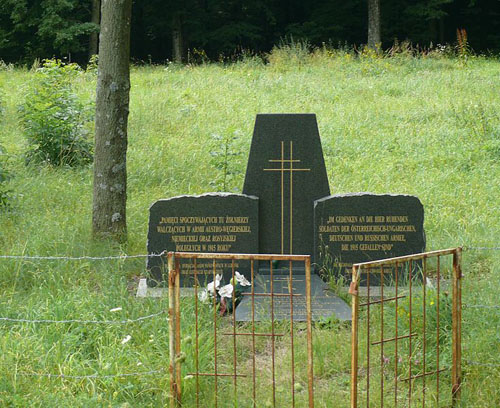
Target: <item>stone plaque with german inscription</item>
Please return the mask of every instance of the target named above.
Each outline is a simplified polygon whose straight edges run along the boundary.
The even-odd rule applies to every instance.
[[[149,254],[158,254],[164,251],[216,253],[258,253],[258,198],[253,196],[238,194],[222,193],[208,193],[203,195],[189,196],[180,196],[157,201],[150,208],[148,239],[147,249]],[[213,280],[214,265],[212,260],[198,260],[196,264],[196,273],[199,283],[203,285]],[[162,275],[165,271],[164,265],[165,259],[158,257],[149,257],[147,266],[151,273],[152,278],[157,282],[162,281]],[[190,260],[181,262],[181,285],[186,286],[194,286],[195,264]],[[233,266],[231,261],[216,261],[215,270],[217,274],[223,273],[225,282],[229,282]],[[243,261],[235,261],[234,268],[249,278],[249,266]]]
[[[417,197],[408,195],[353,193],[355,194],[335,195],[317,200],[314,205],[315,219],[314,223],[315,255],[315,262],[343,275],[350,281],[353,264],[417,253],[425,252],[424,215],[423,205]]]

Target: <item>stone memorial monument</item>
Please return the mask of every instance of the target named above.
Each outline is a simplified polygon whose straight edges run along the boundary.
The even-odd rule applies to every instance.
[[[425,251],[424,216],[423,206],[417,197],[407,195],[385,194],[355,193],[349,194],[328,196],[314,202],[314,218],[315,262],[322,265],[328,260],[330,268],[338,275],[343,275],[347,280],[351,280],[352,264],[423,252]],[[375,284],[378,279],[378,273],[373,273],[376,279],[370,283]]]
[[[259,234],[259,251],[263,253],[284,254],[313,254],[313,248],[313,204],[315,200],[329,195],[330,191],[315,114],[258,114],[256,120],[243,189],[243,193],[259,197],[259,217],[261,228]]]
[[[210,193],[197,196],[181,196],[158,201],[151,206],[148,236],[148,254],[158,254],[164,251],[278,254],[312,255],[316,269],[327,268],[337,276],[344,275],[349,282],[353,263],[423,252],[425,248],[424,215],[423,207],[417,197],[404,195],[359,193],[331,196],[315,114],[258,114],[256,120],[243,189],[244,194]],[[298,295],[293,308],[294,320],[305,320],[305,272],[303,266],[292,264],[293,284],[289,284],[290,262],[272,263],[273,273],[273,292]],[[351,313],[348,305],[330,291],[328,285],[316,273],[312,273],[311,282],[313,319],[329,318],[332,314],[341,320],[350,320]],[[260,262],[253,284],[257,293],[269,292],[271,284],[270,262]],[[146,264],[151,273],[150,285],[162,280],[164,258],[151,256]],[[274,303],[276,319],[288,319],[290,314],[289,296],[277,296]],[[200,261],[197,265],[198,281],[201,286],[213,279],[213,264]],[[270,315],[269,298],[255,297],[256,320],[268,320]],[[244,296],[236,311],[236,320],[247,321],[251,318],[251,297]],[[194,264],[184,262],[181,266],[182,286],[194,286]],[[220,262],[216,273],[224,273],[226,283],[231,277],[231,263]],[[236,268],[250,280],[249,266],[239,262]]]
[[[220,193],[208,193],[200,195],[192,196],[185,195],[157,201],[150,208],[147,250],[149,254],[158,254],[164,251],[224,253],[258,253],[258,197],[240,194]],[[162,274],[165,270],[164,259],[160,257],[149,257],[147,267],[151,272],[153,284],[162,280]],[[213,281],[213,266],[211,261],[198,261],[197,266],[197,274],[200,285],[204,285],[206,280]],[[189,262],[183,262],[181,266],[181,286],[194,286],[194,265]],[[232,272],[232,263],[217,262],[216,273],[223,273],[226,283],[230,279]],[[235,267],[249,279],[249,266],[242,262],[236,262]]]
[[[330,194],[327,176],[315,114],[258,114],[256,120],[243,190],[244,194],[251,194],[259,197],[259,252],[275,254],[302,254],[310,255],[314,253],[313,227],[314,213],[314,201]],[[329,318],[334,313],[340,320],[350,320],[350,308],[328,289],[328,285],[317,274],[311,274],[311,283],[313,319]],[[294,301],[294,320],[305,320],[305,272],[303,267],[293,265],[292,269],[293,277],[292,282],[294,294],[299,295]],[[283,262],[281,266],[278,262],[273,269],[273,292],[289,293],[289,262]],[[256,292],[270,293],[270,267],[267,262],[259,267],[260,275],[255,284]],[[287,296],[274,299],[275,319],[285,319],[290,317],[290,302]],[[251,297],[244,297],[236,312],[236,320],[248,322],[251,318]],[[254,300],[257,313],[257,320],[270,319],[269,298],[261,297]]]

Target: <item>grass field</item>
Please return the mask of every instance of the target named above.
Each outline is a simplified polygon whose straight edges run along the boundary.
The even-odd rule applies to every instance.
[[[466,61],[440,56],[379,58],[321,51],[311,54],[291,49],[274,51],[266,65],[256,57],[229,65],[212,64],[186,67],[147,66],[133,68],[129,128],[128,174],[128,243],[122,246],[90,241],[92,174],[91,167],[75,169],[24,166],[25,142],[17,111],[33,73],[27,70],[0,67],[0,142],[8,154],[8,167],[13,176],[8,185],[12,191],[11,210],[0,212],[0,255],[27,255],[98,256],[146,253],[148,207],[158,199],[181,194],[194,194],[218,190],[241,191],[256,113],[316,112],[332,194],[364,191],[418,195],[424,205],[428,250],[459,246],[500,247],[500,63],[498,59],[473,57]],[[168,326],[164,316],[128,325],[30,324],[0,322],[0,407],[157,407],[168,403],[168,372],[119,378],[67,379],[26,376],[22,373],[47,373],[73,375],[130,373],[164,369],[168,366]],[[167,309],[166,299],[135,299],[131,293],[135,281],[146,272],[144,259],[92,261],[25,261],[0,259],[0,317],[39,319],[84,319],[93,320],[132,319]],[[464,379],[462,407],[500,407],[500,309],[465,308],[464,313]],[[315,350],[316,402],[319,407],[345,407],[349,402],[350,328],[333,323],[314,327]],[[500,288],[500,251],[468,250],[463,254],[463,302],[470,305],[499,305]],[[84,101],[94,99],[96,79],[93,73],[81,73],[74,81],[75,90]],[[231,142],[230,174],[225,180],[211,152],[222,152],[224,139]],[[268,387],[260,383],[261,407],[269,400]],[[186,406],[193,405],[192,384],[186,384]],[[222,389],[221,401],[231,395],[230,379]],[[278,345],[283,363],[289,358],[286,345]],[[260,359],[266,365],[266,343],[261,344]],[[249,364],[246,352],[240,351],[241,366]],[[188,366],[192,346],[185,344]],[[188,320],[192,309],[187,304],[183,311]],[[210,381],[203,382],[204,393],[210,392]],[[297,356],[303,367],[305,351]],[[209,365],[209,350],[205,350],[204,359]],[[209,327],[202,334],[210,337]],[[128,334],[131,341],[121,343]]]

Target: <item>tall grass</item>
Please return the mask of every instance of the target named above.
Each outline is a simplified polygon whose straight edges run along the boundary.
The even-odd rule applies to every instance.
[[[288,50],[276,49],[265,64],[255,57],[228,65],[133,67],[132,72],[128,164],[128,202],[129,238],[127,244],[95,243],[90,240],[92,179],[90,167],[74,170],[44,167],[35,171],[22,162],[26,145],[16,111],[32,73],[24,69],[0,68],[3,115],[0,125],[0,141],[9,155],[11,209],[0,213],[0,254],[99,255],[146,252],[148,206],[159,198],[212,191],[223,170],[211,158],[214,139],[230,140],[235,159],[226,189],[242,188],[255,115],[262,112],[313,112],[317,115],[332,193],[364,191],[414,194],[424,203],[428,250],[456,246],[499,246],[500,119],[497,110],[500,100],[499,61],[471,56],[465,65],[457,59],[435,54],[418,58],[400,53],[390,58],[323,49],[309,53],[300,48]],[[165,318],[156,318],[137,324],[118,326],[45,325],[0,323],[0,406],[148,407],[166,404],[168,393],[167,373],[134,377],[82,380],[27,377],[19,373],[110,374],[165,368],[168,363],[168,333]],[[1,259],[0,264],[0,316],[54,319],[127,319],[164,310],[166,300],[132,298],[131,292],[137,277],[146,274],[143,260],[111,261],[17,261]],[[317,406],[347,406],[349,398],[349,328],[333,324],[314,328]],[[469,251],[464,253],[464,304],[498,304],[500,251]],[[500,313],[497,309],[464,309],[464,360],[496,364]],[[464,363],[463,407],[488,407],[500,405],[500,367],[487,368]],[[74,87],[84,100],[93,98],[96,78],[93,73],[82,73],[74,79]],[[288,361],[287,345],[278,342],[280,359]],[[248,356],[243,346],[240,356],[242,367],[248,367]],[[266,402],[268,387],[261,383],[262,401]],[[266,344],[262,344],[261,363],[266,364]],[[192,401],[191,386],[188,382],[186,399]],[[204,350],[203,361],[210,363],[209,350]],[[185,344],[189,369],[191,347]],[[207,379],[202,392],[209,393],[210,383]],[[187,317],[192,309],[188,305],[183,310]],[[121,344],[126,335],[131,335],[131,341]],[[120,305],[122,312],[109,312]],[[299,334],[297,344],[305,344]]]

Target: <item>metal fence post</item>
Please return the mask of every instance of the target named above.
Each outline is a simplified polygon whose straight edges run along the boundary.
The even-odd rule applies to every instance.
[[[168,278],[168,298],[169,306],[168,310],[169,328],[169,355],[170,359],[169,363],[170,385],[170,407],[175,408],[179,406],[179,395],[176,380],[176,316],[175,312],[176,308],[175,283],[176,279],[175,275],[176,273],[174,266],[174,254],[170,251],[167,256]]]
[[[180,303],[180,263],[178,258],[175,258],[175,251],[173,255],[175,259],[175,265],[174,263],[175,271],[174,275],[175,279],[175,290],[174,294],[175,298],[175,342],[176,364],[175,372],[176,376],[177,404],[181,406],[182,387],[181,384],[181,362],[183,361],[181,358],[181,326]]]
[[[353,266],[352,273],[352,281],[350,285],[349,292],[352,297],[352,326],[351,349],[351,408],[357,408],[357,400],[358,370],[358,328],[359,306],[358,285],[359,287],[358,271],[358,267]]]
[[[309,403],[309,407],[312,408],[314,407],[314,393],[313,386],[314,388],[313,373],[313,356],[312,333],[312,316],[311,293],[311,261],[309,256],[305,261],[306,285],[306,301],[307,323],[307,335],[308,369],[308,381]]]
[[[452,335],[452,399],[453,406],[456,406],[459,400],[461,387],[461,305],[461,280],[462,276],[461,269],[461,254],[462,248],[457,248],[453,254],[453,286]]]

